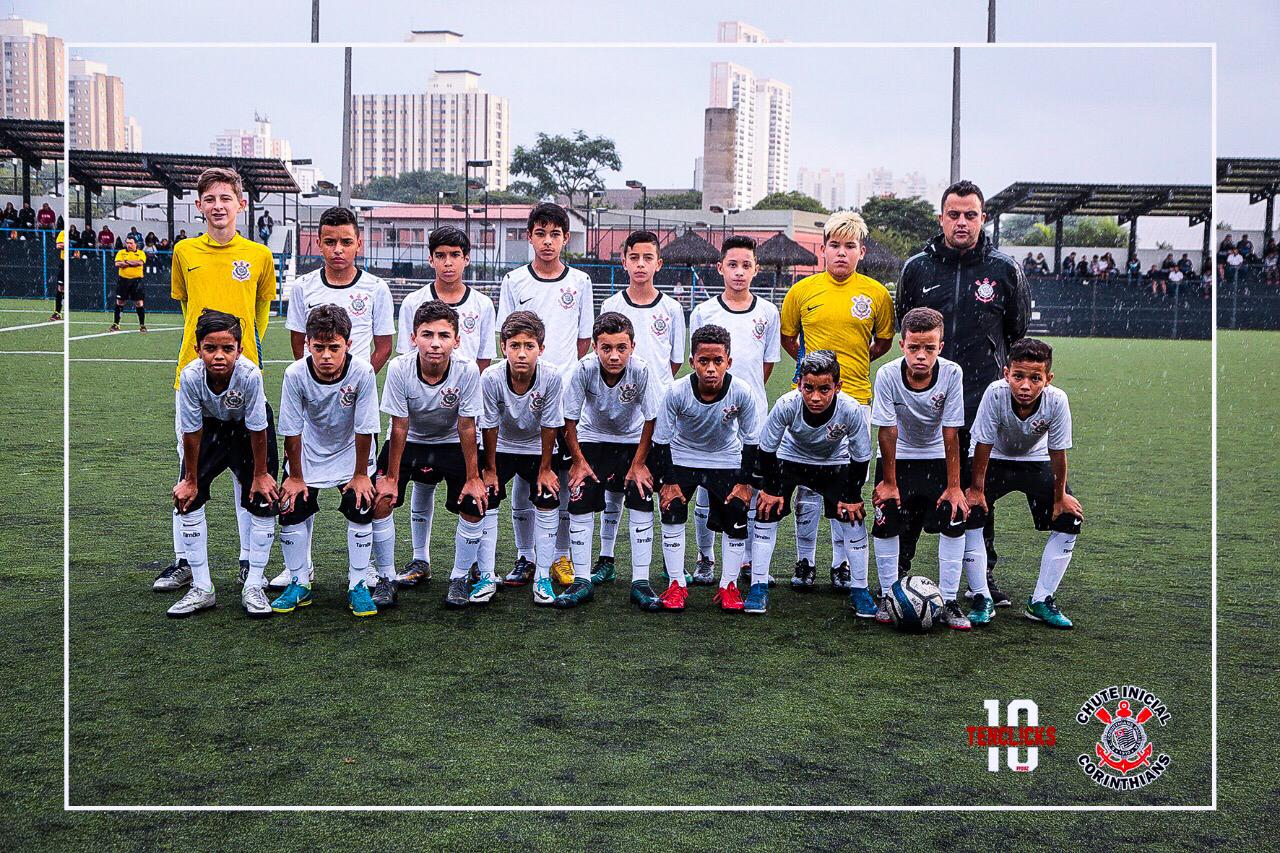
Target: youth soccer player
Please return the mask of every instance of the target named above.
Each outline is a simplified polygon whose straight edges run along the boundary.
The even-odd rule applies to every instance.
[[[285,437],[286,477],[281,488],[280,541],[291,582],[271,606],[275,612],[286,613],[312,603],[311,577],[308,565],[312,527],[306,521],[318,511],[320,490],[337,487],[341,495],[339,510],[347,520],[348,567],[348,607],[358,617],[375,616],[378,612],[365,581],[372,548],[374,499],[372,446],[379,429],[376,377],[370,363],[349,353],[351,324],[344,308],[326,303],[311,310],[306,323],[306,356],[285,369],[281,394],[279,432]]]
[[[133,302],[139,321],[139,332],[145,332],[145,295],[142,282],[146,255],[139,248],[134,237],[128,237],[125,242],[125,248],[115,252],[114,265],[117,271],[117,279],[114,318],[109,331],[119,331],[122,310],[126,301]]]
[[[567,213],[556,203],[541,203],[531,209],[527,223],[527,235],[533,255],[531,262],[506,274],[500,288],[497,322],[499,326],[513,310],[532,310],[546,326],[546,345],[542,361],[564,372],[570,369],[589,350],[594,310],[592,283],[587,273],[564,265],[561,256],[569,237],[570,225]],[[512,498],[512,518],[517,548],[528,559],[518,563],[506,579],[514,583],[527,583],[532,572],[533,514],[531,506]],[[567,470],[562,473],[560,525],[557,537],[557,557],[553,567],[553,578],[563,583],[572,583],[572,564],[569,555]]]
[[[967,494],[971,510],[966,529],[964,556],[968,581],[974,592],[971,621],[984,625],[995,615],[986,577],[986,553],[982,529],[988,508],[1007,493],[1021,492],[1026,496],[1036,530],[1050,532],[1043,552],[1038,582],[1023,614],[1029,619],[1065,630],[1074,626],[1054,600],[1083,523],[1083,509],[1068,485],[1067,451],[1072,445],[1071,415],[1067,395],[1052,383],[1052,348],[1042,341],[1024,337],[1011,345],[1003,379],[990,383],[983,395],[973,425],[972,483]]]
[[[428,237],[429,262],[435,273],[435,280],[408,294],[400,305],[397,351],[401,354],[416,351],[413,341],[413,320],[417,308],[426,301],[438,300],[453,308],[459,315],[458,341],[452,357],[471,359],[483,375],[494,357],[494,333],[495,311],[492,300],[464,282],[464,273],[469,263],[470,240],[464,230],[446,225],[432,231]],[[410,496],[410,515],[413,556],[399,577],[401,585],[410,587],[430,578],[430,541],[434,507],[435,487],[415,482]],[[496,528],[485,534],[496,541]]]
[[[248,575],[242,590],[242,606],[250,617],[267,617],[273,614],[263,590],[265,568],[275,533],[275,515],[277,454],[271,409],[266,401],[261,370],[242,354],[240,322],[235,316],[206,308],[196,322],[195,337],[199,358],[188,363],[181,373],[176,415],[182,436],[182,478],[173,490],[174,505],[178,514],[185,554],[193,576],[189,591],[167,611],[170,617],[184,617],[215,606],[216,599],[208,562],[208,529],[204,510],[212,481],[226,469],[248,487],[241,490],[243,507],[252,517]]]
[[[727,610],[743,610],[743,601],[736,585],[747,548],[747,513],[752,494],[751,482],[761,423],[755,392],[728,372],[732,366],[729,331],[717,325],[704,325],[691,338],[692,375],[673,384],[664,398],[654,435],[653,457],[657,478],[662,484],[659,496],[662,523],[663,559],[671,583],[660,597],[662,609],[683,610],[688,596],[684,570],[685,532],[689,499],[697,487],[706,488],[710,500],[708,528],[723,534],[720,587],[712,601]]]
[[[377,504],[373,533],[379,577],[375,597],[379,607],[394,605],[397,585],[394,564],[394,508],[403,502],[405,485],[410,479],[432,485],[446,482],[446,509],[458,516],[453,567],[444,603],[451,608],[467,607],[473,597],[469,576],[471,565],[478,562],[487,500],[479,466],[476,419],[482,412],[480,376],[473,361],[452,357],[458,341],[458,312],[437,299],[419,305],[414,317],[414,351],[396,357],[391,364],[383,390],[382,407],[392,418],[391,431],[378,460]],[[476,603],[487,601],[497,587],[491,563],[481,581],[488,594],[475,596]]]
[[[643,609],[654,609],[657,597],[649,583],[652,542],[652,504],[653,478],[646,464],[663,388],[645,361],[634,354],[635,331],[630,319],[617,312],[602,312],[593,324],[593,352],[584,357],[567,377],[564,398],[564,442],[571,460],[568,476],[570,535],[574,582],[554,600],[557,607],[572,607],[591,599],[595,583],[608,583],[616,577],[613,559],[598,561],[593,574],[590,562],[594,515],[606,508],[605,492],[620,493],[628,514],[632,551],[632,600]]]
[[[498,504],[506,497],[506,486],[516,477],[521,478],[512,490],[529,489],[529,499],[536,510],[535,572],[533,591],[534,604],[549,605],[556,599],[550,576],[559,518],[559,478],[555,468],[555,444],[564,420],[562,410],[562,377],[556,370],[538,364],[544,347],[545,328],[541,320],[531,311],[517,311],[507,316],[500,331],[505,361],[490,366],[481,376],[483,409],[480,422],[486,461],[482,473],[490,503],[485,516],[496,518]],[[472,587],[471,601],[486,601],[494,593],[492,551],[480,578]]]
[[[867,415],[854,398],[840,391],[840,366],[834,352],[820,350],[807,353],[799,365],[799,387],[780,397],[765,421],[757,457],[758,480],[762,485],[756,500],[756,517],[752,539],[750,588],[743,609],[749,613],[763,613],[767,610],[769,569],[776,542],[778,521],[790,511],[793,492],[802,485],[821,497],[826,515],[847,547],[852,550],[856,542],[867,543],[863,527],[864,509],[861,494],[872,452]],[[855,576],[851,604],[860,616],[874,616],[875,605],[866,588],[866,574]]]
[[[756,241],[747,235],[733,235],[723,241],[717,270],[724,281],[723,293],[699,304],[689,316],[690,333],[705,325],[714,324],[729,330],[734,352],[730,372],[735,378],[746,383],[757,396],[758,409],[762,416],[769,410],[765,387],[774,366],[780,359],[779,311],[771,302],[751,292],[751,284],[759,269],[755,255]],[[699,487],[694,504],[695,530],[698,556],[693,577],[695,583],[714,583],[714,535],[706,526],[709,504],[707,492]],[[748,522],[750,541],[755,506],[754,496]],[[748,572],[752,556],[749,548],[743,570]]]
[[[939,586],[943,600],[940,620],[954,630],[969,630],[971,624],[956,601],[965,551],[964,528],[968,507],[962,490],[958,430],[964,426],[963,378],[960,366],[939,356],[943,345],[943,315],[931,308],[916,308],[903,315],[900,345],[905,356],[884,365],[877,371],[871,421],[876,427],[880,454],[875,473],[873,538],[881,595],[878,609],[869,613],[870,595],[850,599],[860,615],[872,615],[881,623],[889,623],[888,599],[891,587],[898,578],[899,534],[919,518],[927,532],[939,534]]]
[[[657,236],[651,231],[634,231],[625,239],[623,249],[623,266],[629,277],[628,287],[610,296],[602,303],[601,312],[614,311],[628,317],[635,331],[634,353],[649,366],[651,375],[664,390],[670,386],[684,361],[685,333],[685,318],[683,308],[671,297],[657,290],[654,280],[662,265]],[[623,492],[605,491],[605,508],[600,515],[600,556],[595,571],[613,575],[614,551],[623,502]]]
[[[175,397],[182,368],[196,357],[195,324],[205,308],[229,313],[241,320],[243,355],[261,368],[261,347],[276,290],[274,260],[269,249],[236,233],[237,218],[247,206],[239,173],[227,168],[204,169],[197,181],[196,209],[206,218],[206,233],[177,242],[172,258],[171,297],[180,303],[184,318],[184,332],[175,373]],[[192,572],[181,549],[180,527],[175,513],[173,528],[175,560],[158,575],[152,588],[161,591],[178,589],[190,582]],[[233,478],[240,540],[240,578],[247,576],[252,514],[242,509],[242,482]]]

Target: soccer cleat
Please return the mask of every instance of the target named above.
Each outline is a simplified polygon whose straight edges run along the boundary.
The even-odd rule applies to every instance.
[[[533,601],[535,605],[549,605],[553,603],[556,597],[552,583],[549,577],[545,577],[534,580],[533,587]]]
[[[1061,629],[1073,629],[1073,622],[1063,614],[1051,595],[1042,601],[1034,602],[1029,599],[1024,614],[1028,620],[1043,622],[1051,627]]]
[[[109,328],[109,332],[117,332],[121,330],[119,324],[113,323]]]
[[[616,570],[614,557],[601,555],[597,559],[594,570],[591,576],[591,581],[594,585],[607,584],[613,582],[616,578]]]
[[[284,590],[294,582],[290,571],[286,569],[268,582],[267,587],[270,590]],[[314,582],[314,567],[309,567],[307,574],[308,587]]]
[[[644,611],[653,612],[661,609],[660,599],[648,580],[636,580],[631,584],[630,601]]]
[[[393,578],[379,577],[372,591],[372,599],[375,605],[379,610],[395,606],[397,603],[399,582]]]
[[[413,587],[420,583],[425,583],[431,580],[431,567],[428,561],[415,558],[406,564],[403,572],[396,578],[401,587]]]
[[[556,597],[553,602],[554,606],[561,608],[568,608],[575,607],[592,599],[594,587],[589,580],[575,580],[567,589]]]
[[[751,564],[749,562],[744,564],[740,568],[737,582],[741,585],[750,585],[750,578]]]
[[[473,563],[469,572],[468,577],[472,584],[477,583],[481,580],[482,576],[478,566],[478,561],[477,563]]]
[[[369,590],[373,590],[376,586],[379,576],[375,567],[371,564],[364,572],[364,582]]]
[[[728,586],[719,588],[713,597],[712,604],[718,604],[723,611],[732,612],[742,611],[744,608],[744,602],[742,597],[738,590],[736,583],[730,583]]]
[[[554,582],[563,585],[571,585],[574,581],[574,575],[572,561],[568,556],[560,556],[554,561],[551,568],[551,576]]]
[[[185,618],[203,610],[213,608],[216,604],[216,598],[214,590],[202,590],[196,587],[192,586],[182,598],[167,610],[167,616],[175,618]]]
[[[855,587],[850,591],[848,606],[855,611],[855,615],[859,618],[877,618],[877,605],[868,588],[864,587]]]
[[[714,563],[711,559],[699,554],[691,580],[694,585],[711,585],[715,583],[714,570]]]
[[[886,625],[892,624],[893,620],[889,610],[889,593],[883,593],[879,598],[877,608],[874,617],[877,623]]]
[[[798,591],[812,591],[816,583],[816,567],[804,558],[798,560],[795,566],[794,574],[790,581],[791,589]]]
[[[348,591],[348,606],[353,615],[359,617],[377,616],[378,610],[365,583],[362,581]]]
[[[494,596],[498,587],[498,583],[496,577],[481,577],[481,579],[473,583],[471,586],[468,602],[472,604],[484,604],[489,602]]]
[[[850,566],[846,560],[839,565],[831,567],[831,584],[834,592],[841,592],[853,589],[853,585]]]
[[[291,581],[281,594],[271,604],[272,611],[279,613],[286,613],[291,612],[298,608],[310,605],[313,601],[311,588]]]
[[[972,608],[968,614],[968,618],[972,625],[985,625],[991,622],[995,614],[994,604],[990,598],[977,593],[971,600]]]
[[[988,589],[993,603],[995,607],[1007,607],[1011,606],[1011,601],[1006,593],[1003,592],[997,585],[992,571],[988,569],[987,573]]]
[[[516,561],[511,571],[503,579],[503,585],[508,586],[522,586],[528,584],[533,579],[535,572],[535,564],[521,555]]]
[[[146,325],[140,325],[139,330],[140,332],[145,333],[149,330],[148,329]]]
[[[681,586],[677,582],[672,582],[668,588],[658,597],[663,610],[680,611],[684,611],[688,595],[687,587]]]
[[[686,569],[684,572],[685,585],[687,586],[693,584],[693,576]],[[669,573],[664,567],[662,574],[664,582],[669,584],[671,581],[671,577]]]
[[[50,321],[61,321],[63,318],[61,314],[57,312],[55,312],[50,315]]]
[[[767,611],[768,603],[768,583],[757,583],[750,586],[749,590],[744,603],[743,609],[745,613],[754,614],[762,614]]]
[[[971,623],[959,606],[955,599],[951,599],[944,602],[942,607],[937,616],[938,621],[954,630],[967,631],[971,629]]]
[[[455,578],[451,577],[444,602],[447,607],[454,608],[464,608],[469,604],[470,592],[470,585],[468,575]]]
[[[242,587],[246,584],[249,572],[249,564],[248,560],[240,560],[239,563],[237,581],[237,585]]]
[[[264,618],[272,615],[273,610],[262,587],[254,586],[245,586],[242,590],[242,607],[248,616],[252,618]]]
[[[180,559],[162,570],[153,583],[153,591],[160,592],[174,591],[190,584],[192,579],[191,568],[185,559]]]

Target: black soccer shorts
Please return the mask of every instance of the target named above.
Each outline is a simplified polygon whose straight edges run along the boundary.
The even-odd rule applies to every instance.
[[[580,446],[584,457],[596,476],[596,480],[587,479],[576,493],[571,493],[568,508],[569,514],[581,514],[604,511],[605,505],[604,491],[624,494],[624,504],[627,509],[635,511],[653,511],[653,495],[644,498],[633,484],[624,482],[636,452],[637,444],[593,442],[582,442]]]
[[[130,302],[142,301],[144,298],[144,291],[142,279],[128,279],[118,276],[115,295],[117,299]]]
[[[466,467],[461,447],[459,443],[437,444],[427,444],[406,441],[401,456],[397,480],[397,493],[393,508],[403,504],[406,482],[411,481],[434,486],[443,481],[446,485],[446,507],[451,513],[478,516],[485,514],[471,497],[461,498],[461,491],[466,479]],[[389,441],[383,445],[377,459],[377,480],[387,475],[389,452]]]
[[[490,490],[489,495],[489,508],[496,508],[507,496],[506,487],[514,477],[519,476],[527,488],[531,502],[537,509],[558,509],[560,499],[554,494],[540,495],[537,490],[537,477],[541,461],[541,454],[517,454],[498,451],[496,457],[498,488],[496,493]]]
[[[846,495],[849,485],[849,466],[844,464],[814,465],[779,459],[780,492],[762,489],[765,493],[784,498],[780,513],[764,521],[773,523],[790,514],[793,495],[796,488],[803,485],[822,496],[825,518],[838,520],[837,507],[838,502],[856,503],[862,500],[861,495]]]
[[[1074,534],[1079,533],[1083,521],[1076,515],[1064,512],[1056,521],[1052,518],[1054,499],[1054,481],[1051,463],[1047,461],[1014,461],[999,459],[990,459],[987,468],[984,492],[989,508],[1002,497],[1012,492],[1020,492],[1025,495],[1032,515],[1034,526],[1037,531],[1054,531]],[[983,527],[987,513],[980,510],[971,511],[967,526],[970,530]],[[1066,494],[1072,494],[1069,482],[1066,486]]]
[[[739,474],[738,469],[694,469],[673,464],[664,480],[664,485],[674,484],[679,486],[684,499],[672,502],[668,508],[661,511],[662,524],[686,524],[689,501],[699,485],[707,491],[709,498],[708,529],[724,533],[732,539],[745,539],[747,535],[747,519],[749,504],[736,498],[726,504],[726,500],[734,487],[740,483],[748,484]]]
[[[900,498],[876,507],[872,535],[877,538],[889,538],[897,536],[905,530],[922,527],[928,533],[956,537],[964,535],[966,523],[964,518],[952,519],[952,508],[949,503],[937,504],[947,485],[946,459],[897,459],[896,464],[896,477]],[[883,478],[881,461],[877,460],[874,479],[878,484]]]
[[[230,470],[241,485],[240,506],[257,516],[268,517],[276,514],[275,502],[265,503],[251,500],[250,487],[253,479],[254,463],[251,434],[242,421],[226,421],[206,417],[203,422],[197,468],[197,495],[188,508],[188,513],[202,507],[209,499],[212,482],[224,471]],[[278,469],[278,456],[272,409],[268,403],[266,410],[267,473],[275,477]]]

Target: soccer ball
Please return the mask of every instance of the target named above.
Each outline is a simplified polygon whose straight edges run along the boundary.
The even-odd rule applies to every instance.
[[[895,628],[901,631],[921,633],[929,631],[933,625],[935,616],[941,610],[943,602],[940,590],[934,582],[922,576],[908,575],[894,583],[888,597],[888,610]]]

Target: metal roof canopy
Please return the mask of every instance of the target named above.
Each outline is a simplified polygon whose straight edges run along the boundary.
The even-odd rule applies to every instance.
[[[32,170],[39,170],[44,161],[52,161],[56,164],[62,160],[64,143],[63,123],[59,121],[8,119],[0,119],[0,158],[17,158],[23,163],[23,204],[31,204],[30,175]]]
[[[1274,229],[1273,224],[1276,195],[1280,193],[1280,158],[1218,158],[1216,188],[1220,193],[1247,194],[1251,205],[1265,200],[1267,206],[1264,221],[1264,245],[1271,240]]]

